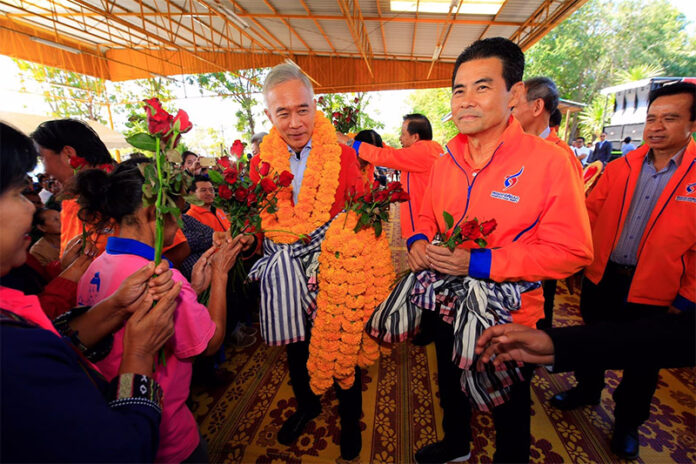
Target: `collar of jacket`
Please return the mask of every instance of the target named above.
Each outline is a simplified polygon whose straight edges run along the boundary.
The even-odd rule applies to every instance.
[[[507,126],[496,145],[495,156],[503,156],[516,147],[516,143],[525,134],[520,123],[511,115],[508,119]],[[453,155],[462,160],[468,142],[468,136],[463,134],[459,134],[448,142],[447,147]]]

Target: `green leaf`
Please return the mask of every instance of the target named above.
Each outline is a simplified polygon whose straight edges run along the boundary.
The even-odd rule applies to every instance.
[[[373,224],[373,227],[375,232],[375,236],[378,237],[381,235],[382,231],[382,223],[378,221]]]
[[[487,243],[487,241],[486,240],[482,238],[479,238],[475,240],[475,242],[479,247],[484,248],[486,247]]]
[[[443,211],[443,217],[446,225],[448,229],[452,228],[452,227],[454,224],[454,220],[451,214],[450,215],[447,211]]]
[[[216,184],[224,184],[225,182],[223,175],[217,171],[213,169],[209,169],[208,171],[208,175],[211,181]]]
[[[127,142],[136,148],[143,150],[154,152],[156,149],[156,138],[150,134],[144,133],[139,133],[128,137]]]
[[[203,206],[203,201],[199,199],[193,194],[191,194],[183,196],[183,199],[187,202],[192,205],[201,206]]]

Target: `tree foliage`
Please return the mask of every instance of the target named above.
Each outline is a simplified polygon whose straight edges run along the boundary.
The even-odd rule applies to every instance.
[[[27,84],[40,83],[44,100],[49,106],[52,116],[59,118],[80,117],[106,123],[104,110],[107,103],[104,80],[81,74],[17,59],[13,59],[20,71],[19,77],[23,90],[27,90]]]
[[[175,93],[176,83],[163,77],[157,77],[146,79],[140,79],[126,82],[114,83],[112,88],[111,99],[114,103],[114,113],[126,115],[125,129],[121,132],[127,137],[143,132],[147,132],[146,114],[143,105],[143,100],[156,97],[161,101],[164,109],[169,112],[173,112],[174,108],[170,106],[170,101],[176,98]]]
[[[458,134],[458,130],[452,121],[442,122],[442,118],[451,112],[450,102],[451,98],[451,90],[448,88],[436,88],[434,89],[422,89],[414,91],[409,98],[412,108],[412,112],[425,115],[429,120],[433,129],[433,139],[444,146],[451,138]]]
[[[249,141],[256,131],[256,122],[260,114],[254,111],[259,102],[257,99],[260,95],[262,82],[268,71],[268,68],[252,68],[234,73],[226,72],[220,72],[203,74],[187,77],[187,82],[199,85],[201,93],[205,91],[211,92],[222,98],[230,98],[242,108],[236,112],[237,123],[235,127],[239,132],[247,134]]]
[[[351,107],[357,111],[355,125],[355,132],[369,129],[376,130],[384,128],[384,124],[376,120],[369,115],[367,111],[370,103],[370,97],[364,92],[358,93],[346,93],[326,94],[318,95],[317,99],[319,103],[318,106],[330,120],[333,112],[343,112],[345,108]]]

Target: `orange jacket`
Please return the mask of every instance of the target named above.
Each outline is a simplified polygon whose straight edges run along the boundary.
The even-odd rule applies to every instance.
[[[229,221],[228,221],[224,212],[216,208],[214,212],[202,206],[192,205],[186,214],[192,217],[203,224],[211,228],[217,232],[226,232],[230,227]]]
[[[402,206],[400,218],[402,237],[407,238],[413,235],[424,192],[428,182],[430,170],[433,164],[443,153],[441,145],[431,140],[420,140],[407,148],[398,149],[390,147],[378,147],[357,141],[352,146],[361,158],[375,165],[403,171],[405,175],[405,189],[409,194],[408,208]]]
[[[657,201],[642,236],[638,250],[637,263],[628,296],[628,302],[661,306],[673,305],[680,309],[696,308],[696,222],[696,143],[691,139],[684,153],[681,163]],[[588,197],[586,202],[591,224],[595,249],[595,259],[585,271],[586,277],[596,284],[601,280],[610,256],[618,241],[630,206],[644,160],[649,150],[646,144],[624,156],[607,164],[605,171]]]
[[[581,161],[577,157],[570,147],[559,137],[555,129],[550,129],[550,134],[544,139],[562,148],[569,156],[578,174],[581,179],[583,178],[583,167]]]
[[[62,201],[60,217],[61,219],[61,233],[60,256],[62,257],[68,242],[73,238],[83,233],[83,222],[78,218],[78,214],[80,207],[76,199],[67,199]],[[90,234],[90,238],[94,243],[100,254],[105,250],[108,237],[118,234],[118,226],[111,227],[113,228],[98,234],[94,233]],[[91,225],[86,228],[91,231]]]
[[[433,167],[423,201],[415,235],[408,240],[408,245],[419,239],[431,240],[437,232],[447,230],[442,214],[445,210],[454,217],[456,223],[477,218],[481,221],[495,218],[499,227],[487,238],[488,248],[472,250],[468,274],[473,277],[504,281],[555,279],[564,278],[578,271],[592,261],[592,248],[590,228],[584,203],[584,194],[581,180],[574,174],[574,168],[558,147],[538,137],[524,133],[518,121],[511,117],[494,154],[485,166],[477,171],[471,167],[466,135],[457,135],[447,145],[448,154],[437,160]],[[543,315],[543,297],[540,289],[523,294],[522,309],[513,313],[513,321],[532,327]],[[469,242],[462,245],[469,248],[475,245]]]

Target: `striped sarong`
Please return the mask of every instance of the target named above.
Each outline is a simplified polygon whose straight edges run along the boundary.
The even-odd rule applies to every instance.
[[[500,283],[463,276],[451,276],[429,271],[422,271],[417,274],[411,273],[399,282],[389,296],[375,311],[369,321],[366,330],[373,336],[385,342],[403,341],[419,327],[422,310],[436,311],[443,320],[453,326],[454,338],[452,361],[462,370],[461,386],[473,405],[481,410],[488,411],[509,399],[509,386],[523,379],[518,363],[507,362],[504,369],[496,370],[489,364],[484,372],[475,371],[478,356],[474,353],[476,342],[483,330],[494,325],[512,322],[511,311],[518,310],[521,304],[521,294],[539,287],[541,282],[506,282]]]
[[[316,309],[316,300],[318,289],[316,282],[316,275],[318,267],[318,257],[321,250],[321,245],[331,221],[311,232],[308,242],[301,240],[291,244],[278,244],[267,238],[263,242],[264,256],[255,263],[249,273],[249,279],[260,281],[260,328],[261,334],[267,344],[278,346],[304,340],[306,336],[306,319],[313,320]]]

